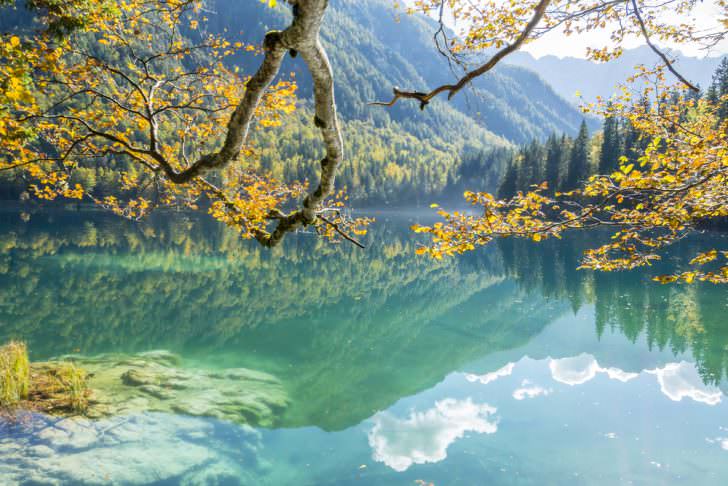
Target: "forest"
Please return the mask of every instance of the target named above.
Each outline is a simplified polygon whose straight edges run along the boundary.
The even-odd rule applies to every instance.
[[[527,191],[545,181],[551,191],[567,192],[577,188],[592,175],[601,174],[610,174],[619,169],[623,162],[637,164],[651,142],[650,138],[645,136],[627,120],[616,117],[607,117],[603,122],[602,129],[590,136],[586,123],[582,124],[576,137],[571,137],[566,134],[552,134],[544,141],[534,140],[530,143],[520,147],[507,163],[507,167],[498,187],[498,197],[512,198],[518,191]],[[728,101],[725,97],[728,93],[728,59],[723,59],[713,76],[712,83],[701,93],[687,93],[690,98],[704,97],[718,106],[718,120],[722,123],[728,116]],[[646,98],[642,103],[649,106],[652,101]],[[679,94],[675,93],[672,100],[677,99]]]
[[[467,96],[452,105],[437,100],[424,112],[415,107],[397,106],[388,111],[367,104],[387,95],[388,86],[407,83],[414,77],[424,83],[447,79],[439,71],[446,63],[434,56],[435,50],[426,40],[434,23],[423,18],[406,16],[396,19],[385,0],[372,0],[363,5],[347,0],[332,5],[322,37],[326,46],[335,40],[353,46],[346,50],[331,50],[331,60],[339,78],[336,91],[348,156],[339,176],[340,185],[347,188],[350,199],[357,205],[429,205],[433,198],[452,193],[451,189],[464,181],[462,172],[475,165],[486,166],[486,158],[494,163],[480,188],[493,189],[497,184],[504,159],[489,159],[491,151],[543,138],[551,132],[576,134],[582,117],[578,109],[565,101],[534,73],[522,68],[504,65],[478,82]],[[299,59],[286,59],[284,69],[297,84],[297,110],[286,117],[285,123],[253,132],[253,146],[256,168],[288,181],[315,180],[316,162],[321,156],[316,127],[310,126],[312,86]],[[226,36],[231,41],[256,42],[268,26],[285,21],[288,14],[285,10],[268,8],[260,2],[216,1],[216,13],[206,25],[206,33]],[[120,194],[120,171],[126,171],[133,177],[140,173],[136,165],[116,158],[99,163],[95,160],[78,168],[70,181],[93,189],[102,197]],[[0,200],[18,200],[32,182],[22,171],[1,171],[0,176]],[[5,7],[0,18],[0,31],[21,32],[32,25],[32,20],[23,9]],[[260,57],[241,52],[227,57],[225,63],[244,72],[252,71]],[[96,44],[93,50],[100,55],[113,57],[111,47]],[[193,39],[202,34],[185,28],[184,35]],[[92,45],[93,36],[84,35],[82,42]],[[591,129],[598,127],[597,119],[589,119]],[[231,24],[232,19],[250,19],[241,23]]]

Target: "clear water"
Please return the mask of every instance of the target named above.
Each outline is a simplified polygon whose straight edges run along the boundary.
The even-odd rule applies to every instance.
[[[0,476],[2,484],[207,484],[304,485],[393,484],[476,485],[527,484],[725,484],[728,480],[728,288],[707,285],[661,286],[648,278],[664,269],[604,275],[575,270],[579,253],[593,236],[537,245],[509,241],[456,259],[434,262],[414,255],[414,237],[406,228],[423,215],[379,216],[365,251],[342,245],[333,247],[304,234],[288,240],[283,248],[270,251],[238,240],[234,234],[203,218],[163,213],[142,224],[131,224],[106,215],[59,211],[35,214],[25,223],[14,211],[0,212],[0,339],[26,339],[35,361],[72,352],[87,354],[165,349],[181,354],[187,365],[206,368],[244,367],[272,374],[282,382],[291,401],[272,427],[243,426],[212,419],[153,413],[97,421],[65,443],[46,441],[52,418],[36,417],[24,424],[0,427]],[[679,247],[665,265],[712,238],[725,248],[725,238],[709,235]]]

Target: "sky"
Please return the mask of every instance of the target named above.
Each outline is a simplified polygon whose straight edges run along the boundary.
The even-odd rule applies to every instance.
[[[522,49],[537,57],[548,55],[555,55],[559,57],[585,57],[587,46],[597,47],[609,44],[609,31],[600,31],[585,34],[566,36],[561,32],[553,32],[527,45]],[[701,29],[713,29],[720,28],[721,11],[714,1],[703,1],[694,10],[694,21]],[[702,50],[696,45],[666,45],[666,47],[678,49],[684,54],[695,57],[718,56],[728,54],[728,38],[709,51]],[[644,38],[630,38],[625,44],[626,49],[645,45]],[[674,23],[681,23],[686,20],[675,15],[664,20]]]
[[[538,58],[547,55],[554,55],[558,57],[573,57],[582,58],[586,57],[586,46],[597,47],[602,47],[609,44],[609,31],[599,31],[582,34],[566,36],[560,31],[553,31],[547,35],[521,48]],[[703,0],[698,5],[693,12],[693,20],[700,28],[713,30],[722,28],[719,19],[724,16],[715,1]],[[728,54],[728,38],[709,51],[702,50],[698,45],[672,45],[668,44],[662,47],[679,50],[684,54],[695,57],[718,56]],[[624,44],[624,48],[634,48],[645,44],[643,37],[627,39]],[[664,20],[674,23],[681,23],[688,20],[673,14],[672,18],[668,17]],[[452,20],[445,22],[453,29]],[[411,4],[413,0],[405,0],[404,4]]]

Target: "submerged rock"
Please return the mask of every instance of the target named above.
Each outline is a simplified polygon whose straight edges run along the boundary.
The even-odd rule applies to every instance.
[[[182,367],[181,357],[166,351],[152,351],[133,355],[109,354],[92,357],[68,356],[61,358],[66,361],[71,361],[88,372],[88,386],[92,391],[86,416],[93,418],[98,418],[151,411],[210,417],[253,425],[272,426],[290,401],[283,387],[275,376],[257,371],[241,368],[214,370]]]
[[[28,415],[21,421],[0,423],[0,476],[2,485],[94,485],[117,484],[141,485],[152,484],[227,484],[231,485],[258,484],[257,476],[264,472],[258,454],[260,447],[260,433],[247,426],[226,425],[213,420],[151,413],[97,420],[91,420],[79,417],[61,418],[38,414]]]

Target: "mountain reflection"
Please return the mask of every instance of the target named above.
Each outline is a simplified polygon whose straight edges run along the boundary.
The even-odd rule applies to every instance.
[[[105,215],[59,211],[34,215],[26,224],[14,212],[0,214],[0,337],[27,340],[35,360],[66,353],[135,352],[163,347],[209,367],[246,367],[274,374],[282,381],[293,401],[278,426],[316,425],[328,430],[343,429],[375,414],[400,398],[430,388],[452,372],[493,353],[524,347],[556,319],[593,305],[594,338],[616,331],[635,343],[644,338],[648,347],[692,356],[699,383],[686,393],[676,382],[692,378],[688,370],[666,367],[654,369],[665,395],[715,400],[711,386],[719,383],[728,369],[727,295],[724,288],[704,286],[661,286],[640,273],[598,274],[576,271],[579,250],[589,241],[574,239],[537,245],[507,241],[465,257],[437,262],[414,255],[415,239],[408,231],[409,221],[379,221],[370,234],[365,252],[346,245],[332,246],[305,235],[288,239],[282,248],[271,251],[246,242],[216,223],[179,214],[159,214],[144,223],[133,224]],[[444,439],[415,459],[408,453],[414,421],[430,417],[427,413],[406,419],[380,416],[382,435],[396,425],[395,435],[382,446],[381,435],[374,437],[383,461],[401,467],[445,454],[447,438],[486,428],[487,419],[474,417],[474,428],[443,432]],[[557,348],[550,351],[553,378],[564,383],[582,383],[599,373],[626,382],[639,370],[600,365],[592,355],[561,354]],[[504,362],[489,375],[468,374],[468,381],[486,383],[511,374],[514,365]],[[519,395],[525,398],[547,393],[525,383]],[[432,411],[432,423],[447,425],[447,413]]]

